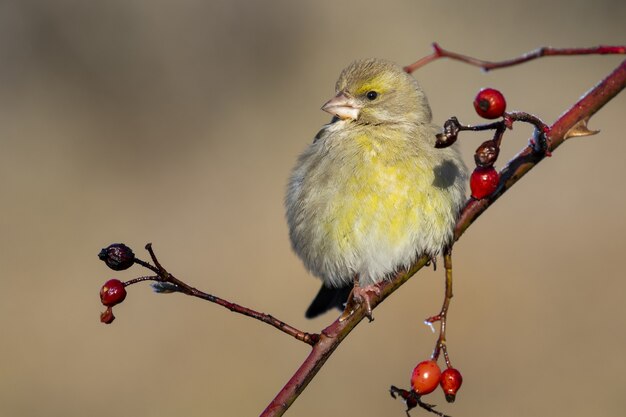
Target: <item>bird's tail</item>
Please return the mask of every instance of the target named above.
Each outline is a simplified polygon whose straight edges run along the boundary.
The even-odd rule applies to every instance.
[[[318,293],[308,308],[305,313],[305,317],[310,319],[318,316],[334,308],[336,308],[343,311],[349,295],[352,289],[353,285],[337,288],[327,287],[323,284]]]

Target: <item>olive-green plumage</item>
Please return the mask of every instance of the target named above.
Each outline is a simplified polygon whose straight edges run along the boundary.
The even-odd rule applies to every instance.
[[[434,148],[435,136],[439,129],[431,123],[431,112],[426,97],[414,78],[393,63],[378,59],[368,59],[355,62],[343,70],[336,85],[336,96],[324,105],[322,109],[334,115],[333,121],[322,128],[314,140],[299,158],[289,181],[286,199],[287,218],[292,246],[307,268],[329,288],[349,287],[357,274],[361,285],[370,285],[383,280],[399,269],[409,266],[417,257],[425,254],[435,256],[451,243],[455,222],[464,199],[467,170],[455,146],[443,149]],[[328,306],[319,306],[307,312],[307,316],[313,316],[342,301],[327,299]],[[333,291],[323,290],[323,294],[331,298]]]

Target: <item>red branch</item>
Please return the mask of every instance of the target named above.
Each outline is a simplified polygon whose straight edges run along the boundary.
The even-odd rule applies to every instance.
[[[626,46],[601,46],[589,48],[562,48],[542,47],[512,59],[508,60],[495,62],[478,59],[443,49],[437,43],[433,43],[434,52],[403,68],[408,73],[412,73],[419,68],[431,62],[441,58],[448,58],[479,67],[486,71],[517,65],[542,57],[549,56],[566,56],[581,55],[598,54],[602,55],[607,54],[626,54]]]
[[[342,322],[337,320],[322,331],[318,342],[313,345],[312,351],[297,371],[262,413],[260,417],[271,417],[282,416],[314,377],[337,347],[365,316],[365,309],[357,308],[351,316]],[[586,129],[586,121],[601,108],[626,87],[626,60],[619,67],[588,92],[550,127],[549,140],[549,151],[553,151],[569,137],[585,135]],[[500,187],[493,195],[481,200],[470,199],[464,208],[455,230],[455,240],[458,240],[468,227],[498,198],[546,156],[546,152],[536,152],[529,144],[502,169]],[[553,55],[604,53],[624,53],[625,47],[601,47],[593,49],[578,49],[558,50],[543,48],[515,59],[501,63],[491,63],[444,51],[435,44],[435,57],[429,56],[406,68],[408,72],[433,60],[445,56],[488,69],[498,68],[518,64],[540,56]],[[403,284],[429,261],[428,257],[421,257],[409,270],[398,272],[393,279],[380,284],[381,294],[371,298],[373,309]]]
[[[171,274],[161,265],[152,248],[152,244],[148,243],[145,248],[149,253],[155,266],[139,259],[134,259],[134,263],[142,266],[156,273],[156,276],[139,277],[126,282],[125,285],[130,285],[147,280],[151,280],[160,283],[154,288],[159,292],[179,292],[217,304],[233,312],[247,316],[268,324],[298,340],[313,346],[319,341],[319,335],[301,331],[294,327],[272,316],[226,300],[211,294],[206,293],[193,287],[178,279]],[[159,287],[163,282],[165,286]]]

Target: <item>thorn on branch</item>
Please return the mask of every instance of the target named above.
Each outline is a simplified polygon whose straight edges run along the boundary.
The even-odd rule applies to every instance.
[[[564,139],[568,139],[572,137],[581,137],[594,135],[600,132],[600,130],[590,130],[588,127],[588,122],[591,117],[587,117],[577,122],[574,126],[567,131],[564,136]]]

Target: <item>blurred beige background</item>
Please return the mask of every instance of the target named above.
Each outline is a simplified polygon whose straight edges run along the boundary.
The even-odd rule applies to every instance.
[[[306,322],[302,313],[319,287],[290,250],[282,207],[284,185],[297,156],[329,116],[318,109],[331,96],[338,72],[355,57],[380,56],[406,64],[430,52],[430,43],[488,59],[506,59],[542,45],[565,47],[625,43],[626,2],[614,1],[495,2],[409,1],[262,1],[52,1],[16,0],[0,2],[0,280],[0,416],[254,416],[260,413],[309,352],[307,347],[264,325],[203,302],[178,295],[157,296],[145,285],[131,286],[127,301],[115,309],[117,319],[111,327],[99,323],[99,286],[110,277],[127,279],[144,273],[139,269],[113,274],[95,257],[101,248],[112,242],[125,241],[144,259],[143,244],[152,242],[165,265],[175,274],[202,289],[274,315],[308,331],[319,331],[333,316]],[[621,261],[626,248],[625,137],[626,94],[622,93],[591,120],[590,127],[603,130],[599,136],[571,140],[502,198],[461,240],[455,250],[456,287],[449,325],[450,354],[466,380],[455,405],[447,405],[439,391],[427,399],[454,416],[621,416],[626,408],[626,306],[626,282]],[[375,311],[376,322],[358,327],[287,414],[291,416],[403,416],[404,406],[386,393],[391,384],[407,386],[412,366],[429,355],[435,338],[421,322],[439,309],[443,288],[442,272],[424,271]],[[479,122],[470,102],[481,86],[501,88],[511,109],[528,110],[550,122],[619,63],[624,57],[592,56],[546,59],[490,74],[449,60],[433,63],[416,74],[428,94],[438,123],[453,115],[470,124]],[[500,165],[523,147],[532,129],[518,125],[506,138]],[[468,164],[476,146],[489,135],[462,135]]]

